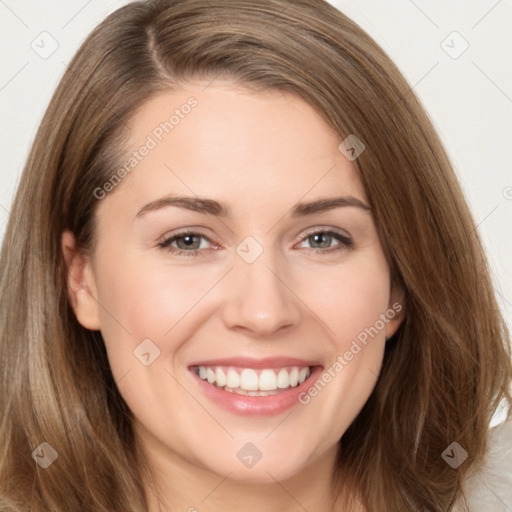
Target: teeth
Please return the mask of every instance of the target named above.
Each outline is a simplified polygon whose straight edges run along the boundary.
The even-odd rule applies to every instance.
[[[240,375],[234,370],[230,368],[227,373],[227,381],[226,385],[231,388],[236,388],[240,387]]]
[[[265,396],[274,395],[278,393],[279,392],[275,390],[271,391],[247,391],[240,388],[236,389],[233,389],[227,386],[226,385],[223,389],[223,390],[229,392],[239,394],[246,396]]]
[[[250,391],[254,391],[258,390],[259,382],[258,376],[254,369],[243,369],[240,378],[240,387],[245,390]]]
[[[304,382],[309,375],[309,368],[302,368],[299,373],[299,375],[298,380],[300,384]]]
[[[222,370],[221,368],[217,368],[215,373],[217,386],[220,387],[226,386],[227,380],[225,373]]]
[[[295,387],[305,381],[309,376],[311,372],[309,367],[297,368],[299,367],[288,367],[277,370],[271,369],[264,369],[259,371],[249,368],[245,368],[240,371],[230,367],[212,367],[198,366],[198,374],[201,379],[227,391],[249,396],[266,396],[275,394],[286,389]]]
[[[298,385],[299,377],[299,373],[298,368],[294,367],[290,373],[289,380],[290,378],[290,386],[292,386],[293,387]]]
[[[275,372],[272,370],[263,370],[259,377],[259,390],[265,391],[269,391],[277,389],[277,378]]]
[[[214,372],[211,368],[207,368],[206,370],[206,374],[207,380],[210,384],[212,384],[216,381],[216,377]]]
[[[285,369],[281,369],[278,374],[277,377],[277,387],[283,389],[284,389],[290,386],[290,375]]]

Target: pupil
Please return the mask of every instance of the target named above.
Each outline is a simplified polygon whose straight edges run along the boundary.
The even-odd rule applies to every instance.
[[[314,237],[315,243],[319,243],[322,244],[322,240],[321,242],[322,237],[325,237],[327,242],[327,246],[324,242],[324,245],[321,247],[328,247],[329,245],[328,240],[329,242],[330,235],[320,234],[316,234],[312,236]]]
[[[185,246],[186,247],[190,248],[194,243],[194,238],[197,238],[193,235],[184,235],[178,239],[178,244],[180,240],[181,240]]]

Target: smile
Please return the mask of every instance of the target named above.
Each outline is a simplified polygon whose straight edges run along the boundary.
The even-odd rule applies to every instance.
[[[277,357],[261,359],[238,357],[220,359],[197,361],[189,365],[188,368],[200,392],[210,401],[220,407],[238,415],[269,416],[282,413],[299,404],[298,396],[309,388],[311,382],[318,378],[324,367],[317,361],[313,361],[287,357]]]
[[[311,368],[308,366],[288,366],[280,368],[264,369],[259,369],[221,366],[200,366],[191,368],[201,379],[216,387],[225,391],[247,396],[270,396],[296,387],[304,382],[311,374]]]

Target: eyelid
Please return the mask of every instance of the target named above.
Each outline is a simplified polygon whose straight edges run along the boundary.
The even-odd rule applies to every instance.
[[[326,249],[312,248],[306,248],[316,254],[330,254],[342,249],[351,249],[354,245],[352,238],[348,233],[346,234],[339,229],[325,226],[324,227],[316,227],[300,235],[300,241],[295,245],[299,245],[312,236],[319,233],[335,238],[339,243],[332,247]]]
[[[205,251],[218,250],[220,244],[211,237],[201,232],[199,228],[190,227],[165,235],[159,239],[158,245],[161,249],[165,249],[172,253],[180,255],[194,256]],[[294,246],[299,245],[311,236],[319,233],[331,236],[337,237],[340,243],[333,247],[325,249],[309,248],[309,250],[318,253],[329,253],[338,249],[342,246],[350,249],[353,245],[352,237],[347,232],[331,226],[315,226],[300,234],[300,240]],[[186,236],[195,236],[199,238],[203,238],[212,244],[218,246],[208,249],[194,249],[189,251],[177,248],[170,245],[178,238]]]
[[[175,232],[168,233],[159,238],[158,244],[161,248],[165,244],[177,238],[183,237],[188,235],[195,236],[208,240],[211,244],[219,246],[220,244],[216,242],[214,238],[201,232],[199,228],[192,227],[183,229]],[[194,252],[192,251],[186,251],[189,252]],[[162,248],[166,248],[165,246]],[[179,249],[176,250],[179,251]]]
[[[300,235],[299,236],[303,239],[308,237],[318,232],[326,232],[324,233],[330,232],[334,233],[347,239],[351,239],[351,235],[347,232],[338,228],[335,228],[331,226],[325,226],[319,225],[321,226],[316,226],[307,230]]]

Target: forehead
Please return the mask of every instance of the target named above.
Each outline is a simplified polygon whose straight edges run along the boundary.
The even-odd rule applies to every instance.
[[[297,96],[274,90],[258,93],[226,83],[192,83],[179,90],[161,93],[144,103],[130,121],[124,160],[119,164],[128,170],[114,194],[127,205],[138,205],[169,193],[215,197],[221,202],[232,205],[231,210],[264,209],[319,197],[349,194],[365,200],[364,191],[353,164],[338,149],[341,139],[313,108]]]

